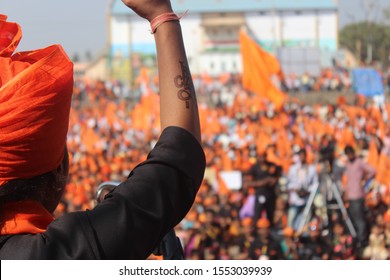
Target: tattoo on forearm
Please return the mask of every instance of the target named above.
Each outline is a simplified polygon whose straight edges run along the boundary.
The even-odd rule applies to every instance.
[[[181,100],[186,102],[186,107],[188,110],[189,106],[189,102],[192,97],[194,91],[193,87],[192,80],[188,66],[183,62],[179,61],[181,67],[181,71],[182,71],[181,75],[177,75],[174,79],[175,86],[180,89],[177,94],[178,98]]]

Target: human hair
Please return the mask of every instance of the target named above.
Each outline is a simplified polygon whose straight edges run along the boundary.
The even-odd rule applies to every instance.
[[[348,145],[347,145],[344,150],[344,153],[347,154],[354,154],[355,152],[354,148],[352,146]]]
[[[42,204],[49,212],[53,212],[58,204],[61,198],[66,185],[69,169],[69,159],[66,146],[63,159],[57,168],[43,174],[30,178],[24,178],[12,179],[0,187],[0,204],[4,205],[5,203],[29,200],[33,200]]]
[[[66,182],[66,177],[60,174],[57,169],[46,173],[32,178],[22,179],[14,179],[7,182],[7,183],[0,187],[0,204],[4,204],[10,202],[20,201],[27,200],[32,200],[40,202],[45,206],[48,202],[53,200],[58,197],[58,193],[62,192]]]
[[[307,152],[305,148],[301,148],[298,152],[299,155],[304,154],[302,155],[307,155]]]

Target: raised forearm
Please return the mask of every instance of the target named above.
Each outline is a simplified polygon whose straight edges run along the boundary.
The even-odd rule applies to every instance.
[[[183,128],[190,132],[201,143],[200,126],[195,93],[191,75],[188,65],[179,20],[169,21],[164,20],[165,15],[172,13],[172,8],[170,0],[122,0],[124,4],[130,8],[140,16],[154,23],[157,18],[157,24],[153,24],[153,28],[157,50],[161,103],[161,122],[162,130],[169,126],[175,126]]]
[[[157,48],[158,63],[160,87],[161,125],[163,129],[169,126],[176,126],[184,128],[194,135],[199,142],[201,141],[200,128],[196,96],[188,63],[183,42],[180,24],[177,20],[171,22],[167,22],[158,27],[157,32],[154,34]]]

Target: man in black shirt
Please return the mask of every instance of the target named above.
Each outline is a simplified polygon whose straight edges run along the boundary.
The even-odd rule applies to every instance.
[[[161,115],[162,134],[147,160],[136,167],[125,181],[108,194],[100,204],[90,211],[71,213],[53,221],[51,215],[60,200],[64,190],[68,168],[68,160],[66,148],[62,145],[62,151],[58,151],[59,165],[50,165],[51,171],[43,170],[31,176],[26,176],[28,170],[12,163],[2,166],[0,174],[0,259],[144,259],[150,255],[160,241],[188,212],[193,202],[204,175],[205,157],[200,144],[201,138],[196,98],[183,43],[179,19],[173,12],[169,0],[122,0],[125,4],[150,22],[156,41],[160,79]],[[42,115],[53,113],[64,107],[69,114],[70,102],[64,103],[57,100],[59,94],[53,94],[53,88],[49,87],[40,92],[38,97],[29,91],[30,111],[42,111]],[[35,140],[34,136],[18,139],[22,143],[17,147],[27,155],[21,162],[31,167],[39,166],[40,162],[28,162],[29,142]],[[64,118],[63,129],[64,133],[59,136],[54,134],[45,126],[38,125],[36,133],[40,133],[39,129],[47,129],[44,134],[53,139],[62,137],[61,141],[65,142],[68,121]],[[26,80],[26,84],[15,82],[14,94],[16,101],[23,100],[23,90],[35,82]],[[7,153],[13,153],[2,141],[0,136],[0,161],[7,164]],[[0,111],[0,119],[14,117],[15,122],[24,120],[16,112]],[[56,65],[45,66],[51,60],[45,60],[33,65],[38,68],[58,70]],[[53,154],[43,152],[40,156],[42,162]],[[68,90],[65,94],[70,97],[72,83],[68,80]],[[28,122],[43,122],[38,118],[29,118]],[[51,103],[43,97],[46,93],[50,93]],[[0,134],[9,127],[0,127]],[[53,104],[51,108],[46,108],[47,104]],[[9,55],[1,51],[0,55]],[[0,84],[2,90],[5,85]]]
[[[253,260],[279,260],[284,259],[283,252],[279,243],[275,240],[273,238],[270,233],[270,222],[264,218],[260,218],[256,224],[256,230],[255,237],[251,244],[249,248],[249,258]]]
[[[251,168],[247,174],[244,179],[244,188],[252,187],[255,188],[255,195],[254,224],[259,220],[264,210],[272,226],[275,209],[276,196],[275,192],[275,188],[279,179],[281,171],[280,167],[266,160],[266,154],[261,154],[257,156],[257,161]]]

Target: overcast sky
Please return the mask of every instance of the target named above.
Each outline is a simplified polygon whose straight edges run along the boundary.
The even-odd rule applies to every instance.
[[[23,34],[23,38],[19,46],[18,50],[27,50],[39,48],[52,44],[58,43],[63,45],[71,58],[77,52],[83,57],[87,51],[91,51],[93,55],[103,51],[106,43],[106,17],[109,0],[68,0],[64,1],[52,0],[0,0],[0,13],[8,15],[10,21],[18,22],[22,26]],[[381,10],[385,7],[390,5],[390,0],[339,0],[340,26],[343,26],[348,23],[354,21],[366,19],[367,10],[362,4],[364,1],[373,3],[377,10],[372,13],[372,18],[378,20],[384,19]]]

